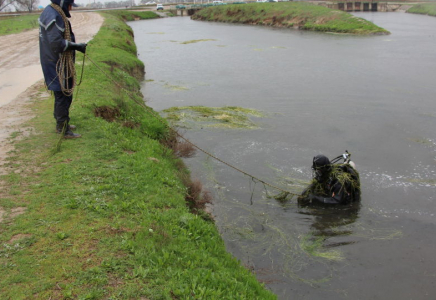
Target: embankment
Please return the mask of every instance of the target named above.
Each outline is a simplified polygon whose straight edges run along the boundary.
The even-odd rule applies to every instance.
[[[298,2],[282,2],[280,3],[255,3],[240,5],[223,5],[206,8],[195,13],[191,18],[195,20],[213,21],[233,23],[239,23],[255,25],[263,25],[276,27],[295,28],[306,30],[328,32],[358,34],[364,35],[377,34],[389,34],[389,31],[379,27],[372,23],[361,18],[356,17],[348,13],[308,3]]]
[[[407,10],[406,12],[408,13],[421,14],[433,16],[436,16],[436,3],[423,3],[419,4],[416,4],[412,7]]]
[[[133,13],[117,11],[104,14],[105,21],[96,37],[88,43],[83,82],[76,90],[71,111],[71,122],[84,137],[74,140],[64,140],[54,132],[53,99],[42,92],[32,105],[37,117],[25,126],[32,126],[36,132],[25,138],[21,130],[12,135],[16,148],[9,160],[10,173],[1,177],[0,207],[2,212],[0,245],[0,298],[7,299],[276,299],[275,295],[266,290],[251,273],[227,252],[215,225],[201,208],[208,199],[201,191],[201,184],[192,180],[182,161],[176,155],[179,151],[173,135],[169,132],[164,119],[159,118],[153,110],[143,104],[139,81],[143,79],[144,65],[137,57],[132,29],[121,20],[158,17],[153,13]],[[84,57],[77,52],[77,73],[80,77]]]

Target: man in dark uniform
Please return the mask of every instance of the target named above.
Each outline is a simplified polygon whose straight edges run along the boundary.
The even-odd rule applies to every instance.
[[[48,90],[53,91],[55,99],[54,108],[54,116],[56,120],[56,132],[63,133],[65,138],[77,138],[82,136],[73,132],[74,126],[69,124],[70,119],[69,114],[69,109],[72,102],[72,96],[75,83],[75,77],[74,62],[76,49],[85,54],[86,48],[86,43],[76,44],[74,35],[71,28],[71,25],[67,18],[71,18],[70,11],[75,5],[73,0],[51,0],[51,5],[47,6],[41,14],[39,20],[40,30],[39,34],[40,56],[40,60],[45,80]]]
[[[312,182],[303,192],[298,201],[303,204],[312,203],[337,204],[349,204],[360,200],[360,184],[359,175],[353,166],[355,164],[350,161],[340,164],[331,164],[328,158],[323,155],[318,155],[313,158],[312,170],[314,174]]]

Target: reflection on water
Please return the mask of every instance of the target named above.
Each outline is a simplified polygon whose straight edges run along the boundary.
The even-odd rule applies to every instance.
[[[198,177],[214,195],[214,211],[217,225],[230,252],[249,268],[281,299],[424,299],[435,294],[434,275],[436,260],[431,250],[436,248],[436,241],[430,238],[436,229],[434,184],[436,179],[435,141],[436,109],[434,79],[436,75],[436,18],[398,13],[360,13],[393,33],[389,36],[356,37],[260,27],[191,21],[187,18],[175,18],[131,23],[140,55],[146,66],[146,81],[143,85],[143,92],[149,105],[158,111],[176,106],[238,106],[264,112],[264,116],[251,119],[258,126],[248,129],[218,129],[201,127],[186,130],[185,135],[204,149],[247,172],[295,193],[301,192],[311,177],[310,168],[312,157],[320,153],[332,157],[349,150],[360,174],[362,193],[362,203],[355,207],[333,208],[300,207],[293,198],[283,204],[270,197],[277,192],[201,154],[186,160],[194,177]]]
[[[340,207],[325,206],[317,205],[318,206],[310,205],[300,205],[299,213],[303,215],[308,215],[313,216],[311,227],[314,236],[327,237],[332,237],[344,235],[350,235],[353,233],[349,225],[353,224],[358,218],[360,207],[360,203],[353,203],[352,205],[348,205],[345,207],[340,206]],[[329,247],[333,247],[334,244],[329,244]]]

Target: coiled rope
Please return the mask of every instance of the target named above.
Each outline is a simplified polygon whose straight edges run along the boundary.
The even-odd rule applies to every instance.
[[[76,81],[76,76],[74,58],[74,50],[68,50],[61,53],[61,56],[56,65],[57,78],[59,78],[60,85],[62,91],[65,96],[72,96]],[[60,6],[53,3],[51,3],[51,7],[53,7],[61,16],[65,24],[64,39],[71,42],[71,29],[70,24],[64,12]]]
[[[134,102],[145,108],[148,113],[155,118],[162,124],[167,128],[174,134],[195,148],[214,159],[239,172],[249,177],[253,180],[261,183],[272,188],[284,193],[279,196],[281,199],[285,199],[288,195],[297,196],[301,196],[271,184],[235,166],[230,164],[219,158],[197,145],[193,143],[179,133],[169,125],[162,121],[161,117],[154,111],[150,107],[146,106],[144,102],[136,100],[135,96],[131,92],[127,90],[116,81],[108,74],[95,62],[86,54],[83,55],[91,61],[91,63],[95,66],[109,79],[118,87],[126,92]]]

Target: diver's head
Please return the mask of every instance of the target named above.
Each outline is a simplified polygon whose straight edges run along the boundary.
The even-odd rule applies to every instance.
[[[318,155],[313,158],[313,162],[312,169],[314,173],[314,177],[318,180],[322,179],[324,177],[329,173],[331,169],[331,165],[329,160],[326,156],[319,154],[321,155]]]

